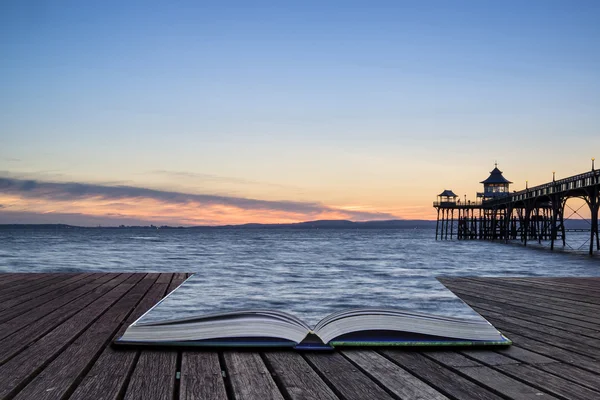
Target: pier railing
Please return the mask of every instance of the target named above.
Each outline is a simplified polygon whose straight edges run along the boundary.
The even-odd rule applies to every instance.
[[[512,193],[505,197],[485,201],[481,204],[490,207],[511,202],[515,202],[533,198],[566,192],[573,190],[589,188],[599,184],[600,180],[600,170],[595,170],[561,179]]]

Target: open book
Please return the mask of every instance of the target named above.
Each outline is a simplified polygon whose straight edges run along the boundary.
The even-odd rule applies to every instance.
[[[234,347],[293,347],[299,349],[328,349],[341,346],[402,346],[509,345],[511,341],[498,332],[492,325],[436,281],[434,287],[448,297],[440,305],[441,312],[451,310],[447,315],[420,311],[418,307],[394,308],[366,307],[340,310],[331,313],[312,325],[291,313],[265,308],[212,312],[202,309],[200,299],[192,297],[197,291],[192,284],[183,284],[131,325],[115,343],[122,344]]]

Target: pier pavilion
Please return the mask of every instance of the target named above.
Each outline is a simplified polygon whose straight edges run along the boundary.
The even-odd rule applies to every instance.
[[[451,190],[444,190],[433,204],[437,211],[436,239],[459,239],[502,240],[506,242],[519,239],[525,246],[530,241],[549,241],[551,250],[558,244],[565,248],[567,233],[574,231],[565,228],[565,208],[567,200],[573,198],[583,199],[590,210],[589,247],[589,254],[600,251],[600,243],[598,219],[600,204],[600,171],[594,168],[593,158],[591,171],[558,180],[554,179],[550,182],[530,188],[527,184],[525,190],[509,192],[511,183],[495,165],[488,178],[483,181],[483,192],[477,193],[477,200],[473,202],[465,200],[463,203]]]

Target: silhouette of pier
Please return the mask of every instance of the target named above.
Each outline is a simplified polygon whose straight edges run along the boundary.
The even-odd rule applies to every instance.
[[[502,172],[496,166],[487,179],[483,181],[484,191],[477,194],[477,201],[462,201],[450,190],[444,190],[433,204],[437,211],[436,239],[483,240],[498,240],[509,241],[520,240],[525,246],[532,241],[549,241],[552,250],[558,245],[566,246],[567,233],[576,232],[589,232],[589,255],[600,249],[598,218],[600,203],[600,170],[595,170],[593,158],[591,171],[558,180],[554,179],[547,183],[519,191],[509,192],[509,186],[512,182],[503,177]],[[565,224],[565,213],[566,201],[572,198],[579,198],[584,200],[590,211],[589,229],[566,229]]]

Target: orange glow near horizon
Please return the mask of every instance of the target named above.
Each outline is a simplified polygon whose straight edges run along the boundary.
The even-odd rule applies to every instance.
[[[135,219],[157,224],[194,225],[217,225],[255,223],[290,223],[324,219],[354,219],[348,211],[361,209],[367,209],[372,212],[388,212],[388,210],[375,210],[370,207],[344,206],[329,207],[327,211],[319,212],[294,212],[264,209],[245,209],[229,205],[211,204],[203,204],[199,202],[172,203],[145,198],[129,198],[116,201],[98,197],[89,197],[71,201],[35,199],[16,195],[0,195],[0,204],[4,204],[3,211],[12,212],[25,212],[39,214],[80,214],[85,216],[130,219]]]
[[[168,185],[161,182],[127,181],[128,187],[82,179],[48,180],[34,176],[22,176],[16,179],[23,184],[30,179],[41,185],[37,192],[21,191],[0,193],[0,224],[8,220],[21,223],[17,213],[44,217],[44,221],[55,221],[62,224],[61,215],[71,214],[94,219],[88,224],[119,224],[119,220],[142,221],[147,224],[185,225],[216,225],[258,223],[291,223],[322,219],[343,219],[356,221],[389,219],[420,220],[436,220],[436,213],[432,203],[443,189],[452,189],[462,200],[475,200],[476,192],[483,190],[480,181],[487,177],[488,171],[477,168],[458,169],[454,166],[444,167],[443,174],[437,174],[436,169],[419,173],[419,179],[406,179],[390,184],[373,180],[359,184],[349,185],[336,181],[330,184],[304,188],[281,185],[239,184],[231,178],[224,179],[232,185],[227,191],[218,191],[219,186],[209,184],[219,181],[217,177],[212,177],[210,182],[181,179],[174,177]],[[506,168],[505,178],[518,182],[511,185],[510,190],[524,190],[525,174],[516,168]],[[566,212],[572,213],[574,218],[589,218],[590,213],[588,207],[581,207],[582,201],[569,200]],[[83,195],[77,198],[69,185],[89,185],[107,195]],[[529,176],[530,186],[545,183],[544,176]],[[556,174],[557,179],[565,178],[564,174]],[[288,207],[286,201],[296,204]],[[168,200],[171,195],[178,200]],[[136,198],[132,193],[141,193]],[[219,198],[225,199],[221,205]]]

